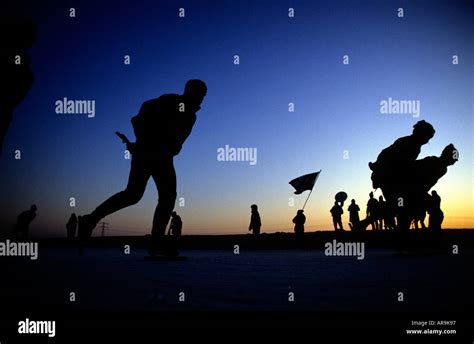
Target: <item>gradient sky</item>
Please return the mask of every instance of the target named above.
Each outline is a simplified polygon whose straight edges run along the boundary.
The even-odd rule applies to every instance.
[[[474,228],[473,137],[473,34],[474,12],[472,2],[450,1],[179,1],[50,1],[23,7],[31,13],[38,26],[38,41],[31,51],[35,80],[33,88],[19,107],[5,142],[0,174],[0,221],[3,229],[10,228],[18,213],[34,203],[38,204],[38,216],[31,229],[38,235],[65,235],[64,225],[71,212],[82,214],[90,212],[102,201],[126,186],[130,161],[123,158],[124,145],[113,134],[118,129],[133,138],[130,118],[137,113],[142,102],[165,93],[180,93],[187,79],[200,78],[208,83],[208,91],[193,131],[175,162],[178,180],[178,197],[185,197],[185,207],[176,207],[183,219],[185,234],[247,233],[251,203],[259,204],[263,232],[293,231],[292,219],[308,194],[295,195],[288,181],[303,174],[323,169],[306,208],[306,231],[332,229],[330,210],[336,193],[343,190],[361,206],[363,216],[371,187],[370,172],[367,163],[375,160],[379,152],[399,137],[411,134],[413,123],[423,118],[436,128],[436,135],[422,150],[420,157],[439,154],[446,144],[454,143],[461,157],[435,187],[441,196],[446,228]],[[154,183],[150,180],[145,196],[139,204],[107,217],[113,236],[149,233],[157,196]],[[56,114],[54,102],[63,98],[96,100],[96,117]],[[421,100],[420,119],[408,114],[380,114],[380,101],[388,98]],[[226,146],[258,148],[258,163],[217,161],[217,148]],[[13,151],[21,148],[22,160],[13,160]],[[186,18],[177,17],[180,6],[186,9]],[[69,18],[69,7],[76,7],[76,18]],[[69,208],[69,197],[76,197],[76,208]],[[295,8],[295,18],[288,18],[288,7]],[[123,56],[131,55],[131,65],[124,65]],[[452,65],[452,55],[459,55],[459,65]],[[288,102],[295,103],[295,113],[288,112]],[[404,19],[397,16],[398,7],[404,7]],[[347,202],[342,220],[348,226]],[[350,65],[343,65],[342,57],[349,54]],[[233,65],[233,57],[240,55],[240,65]],[[349,159],[343,159],[343,150],[349,150]],[[294,197],[295,206],[289,206],[289,197]]]

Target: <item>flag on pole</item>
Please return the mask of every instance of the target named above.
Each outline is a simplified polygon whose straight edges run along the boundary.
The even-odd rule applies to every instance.
[[[300,194],[305,191],[310,190],[312,190],[319,175],[321,171],[313,173],[312,173],[301,176],[294,179],[289,182],[289,184],[293,186],[296,190],[293,194]]]

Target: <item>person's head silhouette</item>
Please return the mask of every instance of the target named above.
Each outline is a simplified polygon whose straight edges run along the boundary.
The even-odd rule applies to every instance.
[[[191,104],[199,106],[202,102],[207,93],[207,87],[205,83],[201,80],[196,79],[192,79],[187,81],[186,86],[185,84],[184,96]]]
[[[173,211],[171,215],[173,216],[171,217],[176,217],[177,214],[176,211]]]
[[[303,214],[304,210],[298,210],[297,213],[299,215]]]
[[[30,209],[32,212],[36,212],[37,208],[38,207],[34,204],[33,204]]]
[[[352,199],[351,202],[351,204],[355,204],[355,199]]]
[[[384,200],[383,196],[380,196],[379,199],[380,202],[383,202]]]
[[[413,127],[413,135],[415,139],[419,142],[423,144],[427,143],[434,135],[435,131],[432,125],[429,123],[423,120],[421,120],[416,123]]]
[[[251,206],[251,210],[254,211],[255,211],[259,208],[258,207],[256,204],[252,204]]]
[[[433,195],[431,196],[437,196],[438,195],[436,191],[434,189],[431,194]]]
[[[370,192],[369,195],[370,199],[374,198],[373,197],[373,192]]]

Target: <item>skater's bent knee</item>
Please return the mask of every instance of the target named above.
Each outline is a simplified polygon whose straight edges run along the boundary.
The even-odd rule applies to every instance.
[[[122,195],[123,195],[126,200],[127,198],[128,203],[131,205],[138,203],[141,199],[143,195],[143,192],[139,192],[130,190],[126,190],[122,191]]]

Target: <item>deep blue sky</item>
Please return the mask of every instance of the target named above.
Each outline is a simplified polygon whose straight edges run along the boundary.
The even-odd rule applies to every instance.
[[[307,230],[331,229],[330,209],[335,192],[345,190],[364,210],[372,186],[367,162],[375,160],[380,150],[401,136],[408,135],[417,120],[424,119],[432,123],[437,133],[419,156],[439,155],[443,147],[452,142],[460,151],[460,159],[435,188],[442,197],[447,224],[452,227],[473,227],[473,50],[473,5],[467,2],[407,1],[109,1],[50,1],[45,4],[25,6],[38,24],[38,41],[31,51],[35,80],[33,88],[19,107],[5,143],[0,172],[1,222],[4,228],[9,227],[17,214],[34,202],[38,204],[38,217],[33,226],[38,235],[62,235],[70,212],[87,213],[113,193],[122,190],[128,180],[129,160],[123,160],[123,146],[113,133],[118,129],[133,138],[130,118],[137,113],[142,102],[165,93],[180,93],[187,79],[200,78],[208,83],[208,92],[192,134],[175,162],[178,178],[178,197],[185,197],[185,207],[176,209],[183,217],[185,233],[241,233],[247,230],[251,203],[259,204],[264,231],[291,230],[291,220],[307,195],[295,196],[295,207],[288,206],[293,191],[288,181],[302,174],[323,170],[307,206]],[[156,190],[151,180],[141,204],[106,218],[115,234],[148,233],[156,201]],[[55,114],[54,101],[64,98],[96,100],[96,117]],[[256,147],[259,160],[254,167],[245,162],[217,162],[217,149],[226,145],[237,147]],[[380,114],[380,101],[388,98],[420,100],[421,118],[405,114]],[[22,161],[12,159],[14,149],[22,149]],[[69,208],[69,197],[76,197],[77,208]],[[186,18],[177,17],[180,6],[186,9]],[[69,18],[69,7],[76,7],[76,18]],[[288,7],[295,8],[295,18],[288,18]],[[288,113],[288,102],[295,103],[295,113]],[[123,65],[123,57],[131,55],[131,65]],[[345,53],[350,57],[350,65],[341,64]],[[450,63],[454,54],[459,55],[459,65]],[[404,7],[404,19],[397,16],[398,7]],[[233,57],[240,55],[240,66],[233,65]],[[349,159],[343,159],[343,150],[349,150]]]

